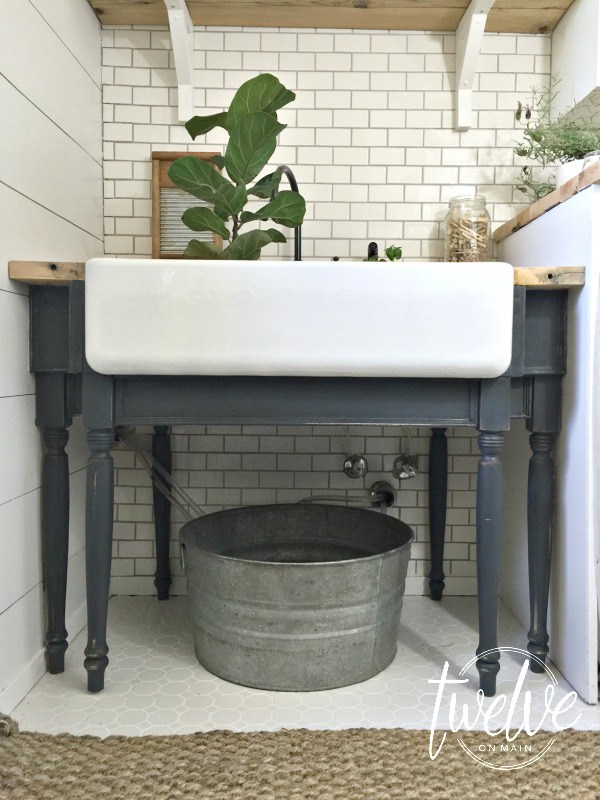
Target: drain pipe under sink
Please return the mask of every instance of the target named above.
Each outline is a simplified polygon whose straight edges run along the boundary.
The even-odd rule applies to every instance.
[[[388,508],[394,505],[396,501],[397,493],[396,489],[387,481],[382,480],[374,482],[368,490],[368,497],[356,497],[345,495],[314,495],[304,498],[297,503],[304,504],[323,502],[325,503],[329,502],[344,503],[347,505],[365,506],[381,512],[386,513]]]

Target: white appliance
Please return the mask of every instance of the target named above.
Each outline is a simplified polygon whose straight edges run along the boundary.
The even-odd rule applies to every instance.
[[[594,185],[542,215],[500,243],[499,256],[516,266],[585,266],[586,281],[584,288],[568,290],[568,364],[563,386],[563,428],[555,450],[558,480],[550,603],[550,657],[583,699],[590,703],[598,703],[598,641],[600,577],[600,316],[598,312],[600,269],[600,186]],[[527,439],[522,425],[510,432],[506,458],[507,491],[513,495],[507,505],[502,594],[505,601],[525,626],[529,626],[529,605],[527,575],[526,506],[518,481],[526,477]]]

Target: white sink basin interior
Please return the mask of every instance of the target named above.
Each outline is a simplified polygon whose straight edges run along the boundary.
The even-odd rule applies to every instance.
[[[91,368],[103,374],[214,375],[495,378],[505,372],[511,360],[513,304],[513,268],[506,263],[418,263],[246,261],[213,261],[98,258],[86,263],[86,357]]]

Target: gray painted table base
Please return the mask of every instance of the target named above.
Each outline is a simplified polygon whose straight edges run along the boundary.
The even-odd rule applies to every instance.
[[[444,587],[443,556],[447,470],[446,428],[465,426],[478,428],[477,553],[479,621],[478,667],[481,687],[486,695],[494,695],[499,664],[497,622],[504,491],[502,457],[503,439],[512,418],[526,418],[532,450],[528,485],[531,616],[529,651],[543,662],[548,652],[547,615],[554,476],[551,453],[560,425],[561,377],[566,368],[565,335],[566,291],[541,291],[515,287],[512,363],[505,376],[491,380],[423,379],[356,379],[159,376],[109,376],[94,373],[85,362],[83,351],[83,284],[75,282],[66,287],[35,286],[31,288],[31,369],[36,373],[37,425],[42,429],[45,447],[43,470],[43,536],[48,622],[46,648],[50,672],[62,672],[67,641],[64,619],[68,546],[68,467],[65,446],[72,417],[82,413],[89,444],[86,514],[88,633],[85,662],[90,692],[102,690],[108,659],[106,632],[113,520],[113,469],[111,449],[116,426],[154,425],[153,453],[167,469],[171,461],[168,426],[178,424],[358,424],[426,426],[432,428],[430,487],[432,497],[430,513],[432,557],[430,582],[433,599],[440,599]],[[170,581],[168,562],[169,509],[160,497],[154,496],[158,561],[155,581],[160,598],[167,598]]]
[[[48,615],[48,626],[45,642],[49,672],[60,673],[64,668],[64,655],[67,648],[65,621],[65,610],[68,552],[69,514],[69,493],[68,458],[65,449],[68,439],[68,432],[66,428],[46,428],[43,432],[45,448],[42,471],[42,483],[44,488],[42,500],[42,516],[44,520],[52,520],[53,532],[51,539],[46,536],[43,551],[43,564]]]
[[[171,506],[168,499],[153,485],[153,499],[155,526],[156,568],[154,583],[156,587],[158,600],[167,600],[169,596],[169,589],[172,581],[171,576],[169,557],[171,510]],[[172,460],[171,445],[168,426],[160,425],[154,427],[154,433],[152,439],[152,455],[165,470],[170,473],[172,466]],[[165,481],[167,488],[170,488],[170,483]]]
[[[430,440],[429,457],[429,517],[430,539],[430,564],[429,583],[431,598],[436,601],[441,600],[443,591],[445,587],[443,565],[447,501],[447,480],[448,464],[446,428],[433,428]]]

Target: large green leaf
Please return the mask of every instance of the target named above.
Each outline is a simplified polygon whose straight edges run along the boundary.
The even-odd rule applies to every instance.
[[[289,190],[285,190],[278,193],[276,197],[256,212],[249,214],[245,212],[243,221],[272,219],[275,223],[291,227],[296,227],[302,223],[306,209],[305,199],[297,192]]]
[[[193,239],[188,244],[184,254],[185,259],[186,258],[207,260],[222,259],[224,251],[222,250],[212,243],[198,241],[200,240]]]
[[[279,167],[273,172],[268,174],[259,180],[252,188],[248,190],[248,194],[254,195],[263,199],[267,199],[271,197],[272,193],[277,191],[283,174],[281,166]]]
[[[215,212],[222,216],[220,212],[223,211],[229,216],[233,216],[238,214],[247,202],[248,198],[246,190],[243,184],[235,186],[229,182],[218,190],[215,196]]]
[[[270,235],[272,242],[280,243],[284,243],[287,241],[286,237],[282,232],[278,230],[273,228],[268,228],[265,232]]]
[[[287,89],[275,76],[266,73],[257,76],[247,81],[239,88],[234,97],[227,113],[226,127],[231,133],[240,119],[245,115],[253,112],[264,111],[274,114],[280,108],[295,99],[295,94]]]
[[[278,242],[285,241],[285,238],[281,232],[274,229],[262,230],[257,229],[246,233],[240,234],[223,252],[224,257],[229,259],[248,260],[259,260],[261,249],[272,242]]]
[[[286,88],[282,85],[281,89],[274,99],[267,107],[265,110],[269,113],[276,113],[277,110],[290,103],[294,100],[296,96],[294,92]]]
[[[182,216],[182,220],[186,226],[195,231],[210,231],[216,233],[226,239],[230,239],[230,232],[226,227],[222,219],[214,213],[211,209],[200,207],[195,207],[186,210]]]
[[[209,162],[216,165],[220,171],[225,167],[224,160],[224,156],[220,154],[215,154],[208,159]]]
[[[227,209],[223,206],[219,205],[216,203],[213,208],[215,214],[221,219],[225,222],[230,220],[231,216]]]
[[[231,185],[211,164],[192,156],[185,156],[174,161],[168,169],[168,176],[176,186],[201,199],[213,203],[215,195],[223,186]]]
[[[240,221],[241,225],[242,225],[256,218],[254,216],[251,212],[243,211],[240,216]]]
[[[185,123],[185,127],[193,140],[199,135],[203,135],[211,131],[215,127],[221,127],[226,129],[227,112],[221,112],[216,114],[192,117],[189,121]]]
[[[261,111],[248,113],[240,119],[231,134],[225,154],[225,165],[229,176],[236,184],[246,184],[253,180],[264,167],[275,150],[276,144],[276,137],[286,126],[278,122],[273,115]]]

